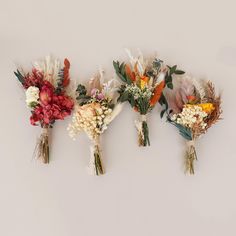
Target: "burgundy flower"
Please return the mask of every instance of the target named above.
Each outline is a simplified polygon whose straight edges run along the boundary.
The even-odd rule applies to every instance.
[[[34,110],[32,115],[30,119],[32,125],[36,125],[37,121],[38,122],[43,126],[44,125],[48,125],[52,123],[56,120],[63,120],[66,116],[70,115],[74,105],[73,101],[70,97],[63,95],[50,94],[50,96],[49,97],[47,93],[51,93],[51,91],[48,87],[43,90],[46,94],[43,98],[45,102],[37,106]],[[50,97],[50,99],[47,98]]]
[[[31,73],[27,74],[24,78],[24,80],[23,85],[25,89],[26,89],[31,86],[39,87],[40,88],[42,86],[43,82],[43,74],[35,69],[33,69]]]

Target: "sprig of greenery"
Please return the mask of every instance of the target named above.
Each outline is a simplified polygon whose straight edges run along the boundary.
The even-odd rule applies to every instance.
[[[126,73],[125,68],[126,64],[123,62],[122,61],[121,65],[119,61],[114,62],[116,61],[113,61],[113,65],[117,75],[121,80],[127,84],[130,84],[128,85],[132,84],[132,81]]]
[[[142,129],[144,138],[143,142],[143,146],[150,146],[149,131],[148,126],[146,121],[143,121],[142,124]]]
[[[24,81],[24,77],[21,72],[17,69],[16,73],[15,71],[14,73],[17,78],[21,84],[24,84],[25,80]]]
[[[160,114],[160,117],[163,118],[164,114],[168,111],[169,105],[168,107],[168,103],[166,99],[166,98],[163,93],[162,94],[159,100],[159,104],[162,106],[164,106],[164,107]]]
[[[178,129],[181,136],[187,140],[189,140],[189,141],[193,139],[191,130],[190,129],[175,122],[171,120],[170,116],[171,112],[171,110],[167,117],[167,122],[171,123],[173,125]]]
[[[173,89],[173,77],[171,76],[176,75],[181,75],[185,73],[184,71],[180,70],[177,69],[177,65],[175,65],[171,67],[169,65],[168,67],[169,69],[166,74],[165,79],[166,86],[170,89]]]
[[[177,65],[173,65],[175,66],[170,67],[172,66],[167,66],[169,70],[167,72],[165,76],[165,83],[166,85],[169,89],[173,89],[174,85],[173,87],[173,75],[181,75],[185,73],[184,71],[177,69]],[[160,114],[161,118],[163,118],[164,114],[167,112],[169,107],[168,108],[168,103],[164,95],[165,94],[162,94],[160,100],[159,99],[159,104],[162,106],[164,106],[164,109],[162,110]]]
[[[59,94],[63,91],[63,87],[64,73],[64,69],[61,69],[58,74],[57,85],[55,92],[58,94]]]
[[[134,95],[127,90],[125,85],[121,85],[118,91],[118,92],[120,95],[118,99],[118,102],[123,102],[121,103],[128,101],[132,108],[137,108],[140,114],[147,114],[151,107],[150,104],[149,99],[143,98],[144,97],[139,97],[136,99],[134,99]]]
[[[85,86],[81,84],[80,83],[77,87],[76,91],[78,95],[76,98],[76,99],[79,103],[81,105],[87,104],[88,102],[91,98],[91,96],[87,95],[87,90]]]

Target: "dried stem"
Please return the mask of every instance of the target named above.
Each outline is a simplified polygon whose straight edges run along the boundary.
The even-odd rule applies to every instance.
[[[185,173],[188,173],[192,175],[195,173],[194,170],[194,161],[197,160],[197,156],[195,147],[194,142],[194,140],[192,140],[187,142],[187,147],[185,159]]]
[[[98,175],[102,175],[104,174],[104,170],[101,158],[101,153],[99,141],[99,137],[97,137],[95,141],[94,139],[94,144],[92,148],[91,146],[91,153],[90,166],[89,166],[91,173],[98,176]]]
[[[142,115],[141,117],[140,126],[138,129],[138,142],[139,146],[150,146],[149,134],[148,123],[147,125],[146,115]]]
[[[44,164],[48,164],[49,162],[49,128],[47,127],[43,127],[42,132],[36,144],[35,151],[34,155],[35,155],[37,159],[41,159]]]
[[[214,108],[215,108],[207,119],[206,121],[207,125],[206,130],[210,128],[210,127],[221,119],[222,110],[221,107],[221,97],[220,95],[216,96],[215,91],[214,84],[213,86],[212,82],[208,81],[206,87],[206,91],[207,91],[206,95],[207,97],[207,101],[211,102],[214,106]]]

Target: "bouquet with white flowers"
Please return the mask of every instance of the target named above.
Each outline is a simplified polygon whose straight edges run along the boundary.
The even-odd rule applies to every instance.
[[[93,145],[91,147],[91,156],[89,168],[91,174],[99,175],[104,174],[104,170],[101,158],[100,135],[106,130],[108,125],[120,112],[122,108],[121,103],[117,104],[116,100],[117,96],[117,91],[116,87],[115,80],[110,80],[107,82],[104,81],[103,70],[99,74],[90,79],[88,89],[83,85],[79,84],[77,88],[77,103],[74,114],[72,118],[72,123],[68,127],[69,134],[74,140],[76,135],[82,131],[86,132]]]
[[[214,124],[219,120],[222,112],[221,107],[221,96],[215,94],[215,89],[213,85],[210,81],[198,80],[193,79],[188,76],[186,76],[180,80],[176,81],[177,83],[173,93],[168,95],[168,101],[170,109],[167,117],[167,121],[177,127],[179,131],[181,136],[187,141],[187,148],[186,153],[185,166],[186,172],[189,172],[190,174],[194,174],[194,161],[197,160],[197,156],[195,146],[195,142],[198,137],[203,134]]]

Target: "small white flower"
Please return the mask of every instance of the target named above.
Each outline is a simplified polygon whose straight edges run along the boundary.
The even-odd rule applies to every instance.
[[[39,100],[39,88],[34,86],[30,86],[26,91],[26,100],[27,106],[31,108],[35,105],[39,103],[38,98]]]

